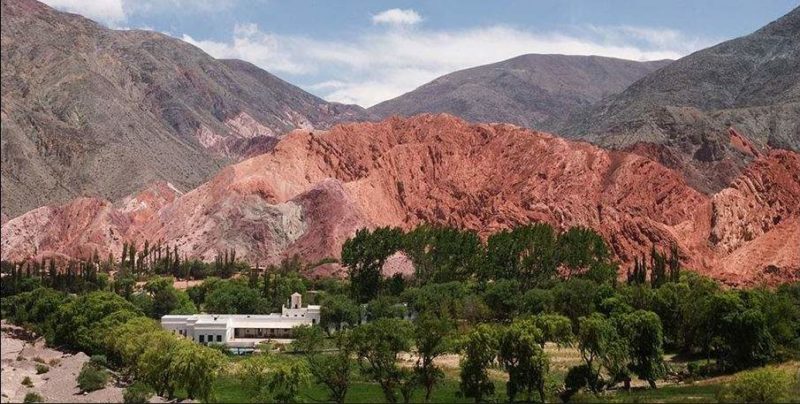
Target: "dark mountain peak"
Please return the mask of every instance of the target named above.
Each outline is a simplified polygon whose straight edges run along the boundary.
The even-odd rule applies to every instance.
[[[623,89],[646,74],[666,65],[669,61],[640,62],[595,56],[585,56],[542,54],[527,54],[496,63],[461,70],[442,76],[412,91],[394,99],[386,101],[369,108],[369,112],[383,117],[397,114],[407,116],[429,112],[435,113],[442,112],[453,114],[475,122],[505,122],[545,130],[555,129],[572,111],[586,106]]]
[[[797,7],[785,15],[756,31],[755,34],[763,35],[784,36],[788,37],[800,35],[800,7]]]
[[[672,149],[670,154],[685,157],[676,161],[663,163],[682,170],[689,181],[699,189],[710,192],[727,185],[752,158],[746,153],[741,153],[731,142],[730,128],[762,150],[767,147],[800,150],[800,22],[800,9],[795,9],[785,16],[750,34],[693,53],[647,75],[620,93],[607,98],[588,109],[576,112],[561,129],[562,134],[607,146],[624,148],[644,141]]]

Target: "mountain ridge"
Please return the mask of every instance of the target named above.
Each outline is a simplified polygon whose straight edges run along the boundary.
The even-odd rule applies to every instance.
[[[381,117],[387,117],[395,114],[409,116],[421,113],[450,113],[474,122],[504,122],[541,130],[552,130],[560,125],[570,112],[588,105],[623,89],[646,74],[666,65],[668,60],[644,62],[597,56],[585,56],[550,54],[526,54],[495,63],[469,68],[449,73],[400,96],[368,108],[369,112]]]
[[[51,254],[86,256],[94,251],[118,253],[124,241],[162,240],[187,256],[211,261],[220,252],[234,247],[238,255],[252,264],[274,262],[297,253],[309,262],[338,256],[343,242],[362,227],[397,226],[407,229],[425,222],[475,230],[482,236],[520,224],[543,221],[561,229],[577,225],[594,228],[606,239],[623,272],[630,262],[656,245],[663,249],[675,242],[686,267],[732,284],[772,283],[799,278],[800,255],[784,246],[800,243],[800,235],[793,227],[800,219],[800,154],[777,150],[759,155],[730,186],[710,196],[689,187],[680,173],[639,154],[612,150],[506,124],[471,124],[450,115],[421,115],[411,118],[392,118],[378,122],[339,124],[327,131],[296,130],[279,142],[273,150],[228,167],[196,189],[180,195],[166,185],[120,204],[89,198],[76,199],[72,204],[41,208],[8,221],[2,228],[3,259],[14,260]]]
[[[157,180],[169,181],[184,189],[193,188],[229,162],[270,149],[278,137],[295,128],[328,127],[334,123],[368,116],[362,107],[328,103],[244,61],[215,60],[197,47],[163,34],[140,30],[111,30],[79,15],[60,12],[33,0],[2,1],[2,139],[2,213],[12,217],[38,206],[84,195],[118,199]]]

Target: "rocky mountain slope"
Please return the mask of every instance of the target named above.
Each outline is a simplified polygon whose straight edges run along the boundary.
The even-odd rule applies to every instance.
[[[648,62],[642,62],[595,56],[580,56],[529,54],[492,64],[461,70],[445,75],[410,92],[370,107],[369,111],[379,116],[388,117],[393,115],[410,116],[421,113],[449,113],[474,122],[503,122],[550,132],[561,126],[572,112],[585,108],[607,96],[620,92],[632,83],[650,73],[668,64],[668,60]]]
[[[366,115],[362,108],[326,102],[244,61],[215,60],[196,47],[159,33],[134,30],[110,30],[80,16],[59,12],[33,0],[2,0],[2,113],[2,214],[13,217],[35,207],[86,195],[117,199],[158,180],[169,181],[181,189],[192,189],[231,161],[271,149],[277,137],[294,128],[326,128],[333,123]]]
[[[750,161],[757,157],[755,152],[778,148],[800,151],[800,8],[796,8],[786,15],[751,34],[696,52],[644,77],[619,94],[610,97],[589,109],[575,113],[559,133],[606,146],[636,148],[637,143],[661,144],[659,160],[670,167],[680,168],[693,185],[707,192],[715,192],[733,180]],[[749,144],[739,148],[740,139]]]
[[[250,262],[270,263],[288,255],[299,254],[308,261],[338,255],[343,242],[359,228],[386,225],[409,227],[425,222],[446,224],[475,230],[484,235],[518,224],[541,220],[562,228],[578,224],[595,228],[605,236],[620,262],[627,263],[654,244],[665,247],[676,241],[686,266],[735,284],[800,279],[800,258],[796,246],[800,244],[800,157],[796,152],[775,150],[760,154],[730,186],[710,196],[689,186],[680,173],[640,154],[605,149],[506,124],[472,124],[448,115],[423,115],[408,119],[394,118],[380,122],[337,125],[328,131],[294,131],[269,152],[228,167],[205,184],[182,195],[166,184],[159,184],[136,196],[116,203],[83,197],[65,205],[43,207],[10,220],[2,227],[2,259],[14,259],[51,254],[87,256],[97,247],[102,255],[109,251],[119,254],[123,240],[163,240],[188,255],[212,260],[218,251],[233,248]]]

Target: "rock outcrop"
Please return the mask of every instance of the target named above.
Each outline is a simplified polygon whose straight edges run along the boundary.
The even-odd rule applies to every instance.
[[[800,279],[798,216],[800,203],[800,160],[796,152],[770,151],[758,155],[744,173],[723,190],[709,197],[688,185],[681,174],[639,153],[605,149],[506,124],[472,124],[448,115],[423,115],[412,118],[392,118],[378,123],[339,124],[328,131],[297,130],[279,142],[272,151],[225,168],[210,181],[182,195],[175,192],[173,201],[158,191],[114,204],[85,198],[59,207],[44,207],[10,220],[2,228],[2,259],[18,259],[48,251],[79,256],[89,248],[119,254],[121,240],[162,240],[184,254],[210,260],[220,251],[231,248],[252,263],[266,264],[297,253],[310,262],[339,255],[342,243],[359,228],[390,225],[408,228],[427,222],[473,229],[483,236],[516,225],[542,220],[562,229],[579,224],[596,229],[607,239],[617,259],[625,265],[655,245],[665,248],[674,241],[678,245],[685,266],[732,283]]]

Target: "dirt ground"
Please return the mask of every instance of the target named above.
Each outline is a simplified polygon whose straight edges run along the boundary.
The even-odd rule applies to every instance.
[[[3,321],[0,325],[2,332],[1,340],[2,352],[0,359],[2,384],[0,398],[2,402],[22,402],[27,393],[34,392],[39,394],[48,402],[122,402],[123,389],[110,383],[106,388],[85,394],[80,393],[75,380],[83,365],[90,358],[82,352],[74,355],[54,350],[45,346],[44,341],[40,338],[30,341],[20,338],[21,329]],[[39,362],[45,364],[50,369],[45,373],[36,375],[36,366]],[[31,388],[21,384],[25,377],[29,377],[32,383]]]

